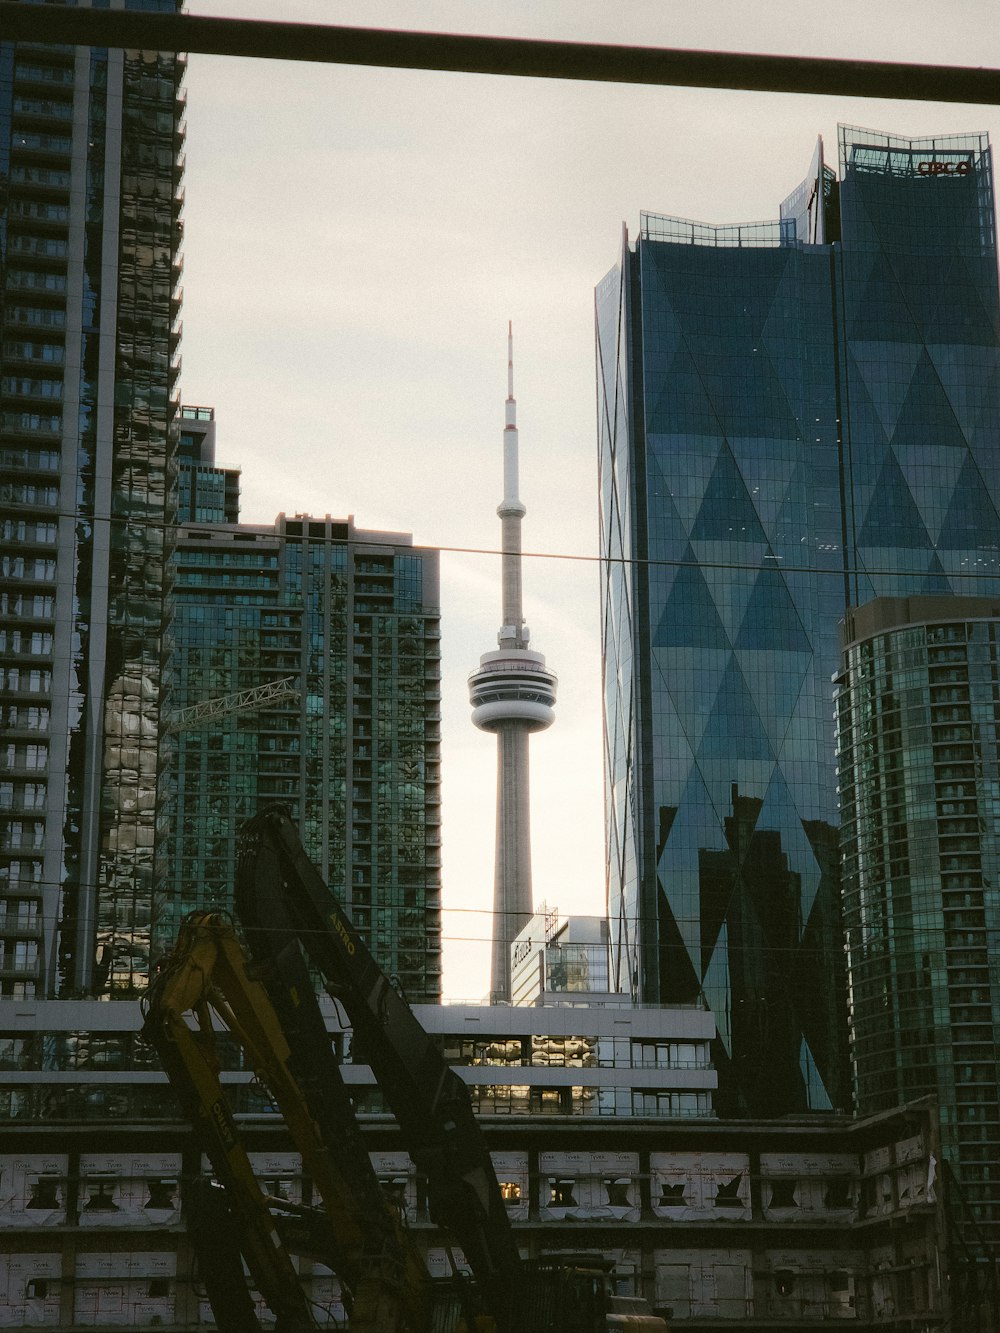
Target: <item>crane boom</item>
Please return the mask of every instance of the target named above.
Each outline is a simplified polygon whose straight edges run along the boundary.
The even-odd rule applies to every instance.
[[[167,729],[171,733],[178,733],[229,715],[257,711],[284,702],[299,702],[301,695],[291,676],[249,689],[205,700],[177,711],[170,716]]]

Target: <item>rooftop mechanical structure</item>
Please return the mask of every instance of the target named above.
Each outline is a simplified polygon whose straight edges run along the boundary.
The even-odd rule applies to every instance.
[[[497,510],[502,530],[502,625],[498,635],[498,649],[484,654],[469,680],[473,724],[496,735],[498,757],[494,913],[491,971],[491,1001],[510,1001],[511,943],[533,915],[531,875],[528,736],[553,723],[557,677],[546,668],[544,655],[528,649],[530,634],[522,614],[521,523],[526,510],[518,495],[518,436],[513,388],[512,331],[508,325],[508,392],[505,405],[503,499]]]

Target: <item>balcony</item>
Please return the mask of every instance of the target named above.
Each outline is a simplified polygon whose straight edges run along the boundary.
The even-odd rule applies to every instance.
[[[29,126],[43,128],[49,125],[57,125],[61,126],[72,124],[73,114],[73,105],[71,101],[64,101],[50,97],[24,96],[15,95],[12,106],[12,119],[17,129]]]
[[[40,918],[28,919],[22,917],[16,913],[0,913],[0,936],[7,937],[18,937],[26,939],[40,939],[42,935],[42,923]]]
[[[40,963],[37,959],[31,960],[22,960],[15,957],[8,960],[0,957],[0,977],[4,978],[22,980],[38,980],[41,974],[40,969]]]
[[[68,160],[71,153],[71,138],[67,135],[55,135],[33,131],[14,131],[11,140],[11,153],[17,157],[26,156],[40,157],[48,160],[56,157]]]
[[[46,92],[58,87],[72,87],[74,79],[73,68],[69,66],[37,65],[25,64],[23,60],[14,67],[14,83],[16,88],[31,88]],[[20,43],[18,50],[22,57],[26,50],[26,44]],[[47,52],[57,48],[46,48]]]

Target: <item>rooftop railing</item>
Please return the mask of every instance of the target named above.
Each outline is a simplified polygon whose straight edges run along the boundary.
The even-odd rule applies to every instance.
[[[642,211],[640,215],[640,235],[643,240],[724,248],[775,248],[796,245],[796,227],[792,218],[717,226],[706,223]]]

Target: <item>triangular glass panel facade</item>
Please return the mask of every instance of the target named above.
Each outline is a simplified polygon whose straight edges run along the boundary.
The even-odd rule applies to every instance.
[[[746,484],[728,447],[724,447],[719,453],[691,534],[692,541],[751,542],[765,542],[766,538]]]
[[[655,648],[666,647],[729,648],[731,645],[700,568],[694,563],[682,565],[677,571],[652,642]]]
[[[608,310],[620,299],[627,331],[606,342],[630,388],[630,421],[602,412],[602,457],[626,461],[602,505],[624,515],[637,495],[645,508],[627,528],[628,577],[607,569],[606,606],[628,595],[628,615],[603,617],[618,640],[606,643],[606,660],[629,664],[630,742],[606,745],[612,784],[629,789],[635,814],[631,877],[609,865],[609,892],[658,946],[641,952],[632,992],[654,1002],[698,990],[716,1015],[720,1114],[784,1114],[849,1106],[837,854],[838,797],[831,679],[841,667],[840,623],[847,611],[876,595],[944,594],[977,575],[976,591],[1000,592],[987,552],[1000,549],[1000,353],[991,169],[988,148],[976,136],[947,151],[865,131],[845,132],[841,182],[828,196],[824,244],[803,244],[781,224],[722,229],[647,215],[635,247],[624,246],[618,289],[600,288]],[[615,679],[608,673],[607,718],[621,719]],[[934,159],[974,164],[950,173],[925,166]]]
[[[936,448],[966,448],[967,441],[930,356],[925,348],[921,348],[914,367],[907,392],[891,430],[891,442],[905,444],[914,440],[932,441]]]
[[[924,549],[931,547],[931,540],[909,487],[895,457],[889,453],[885,460],[867,508],[857,540],[859,547]]]
[[[971,456],[967,456],[951,494],[947,513],[943,522],[937,544],[940,550],[955,551],[973,551],[982,545],[996,550],[996,535],[1000,528],[1000,517],[995,500],[991,495],[984,478]]]
[[[810,654],[812,649],[782,574],[776,567],[766,567],[758,572],[736,644],[739,649],[757,649],[765,651]]]

